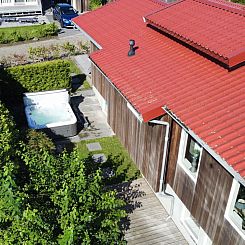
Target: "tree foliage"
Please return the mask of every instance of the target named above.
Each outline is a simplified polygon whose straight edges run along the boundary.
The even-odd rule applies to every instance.
[[[14,124],[8,112],[1,103],[1,117],[0,146],[4,153],[1,153],[0,192],[0,244],[119,244],[123,244],[122,233],[120,229],[120,221],[126,215],[122,208],[125,204],[122,200],[118,199],[117,194],[114,190],[110,190],[106,185],[105,178],[102,173],[101,164],[95,163],[91,157],[84,159],[79,159],[76,149],[70,153],[64,152],[57,154],[51,140],[43,133],[32,131],[28,131],[24,139],[17,139],[18,131],[14,128]]]
[[[245,0],[232,0],[232,2],[241,4],[245,4]]]

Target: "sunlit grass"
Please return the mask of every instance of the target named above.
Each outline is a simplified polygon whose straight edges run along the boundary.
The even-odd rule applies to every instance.
[[[87,157],[90,154],[104,153],[107,158],[110,156],[118,161],[119,165],[117,171],[118,174],[125,173],[125,181],[139,177],[140,175],[139,171],[134,162],[133,162],[125,148],[122,145],[119,140],[116,136],[112,137],[108,137],[97,139],[82,141],[77,144],[79,153],[79,157],[83,158],[83,159]],[[89,152],[89,151],[86,146],[86,144],[90,143],[94,143],[92,142],[99,142],[102,148],[102,150]]]

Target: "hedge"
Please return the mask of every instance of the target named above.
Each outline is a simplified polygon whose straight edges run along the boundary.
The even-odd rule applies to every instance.
[[[11,77],[13,79],[17,82],[21,84],[28,92],[34,92],[67,88],[70,86],[70,65],[68,61],[62,60],[57,60],[53,61],[45,62],[31,65],[26,65],[7,68],[7,72]]]
[[[4,100],[16,104],[20,103],[21,100],[22,102],[23,92],[35,92],[68,88],[70,87],[71,78],[70,77],[70,65],[69,61],[65,60],[53,60],[55,61],[50,61],[33,64],[29,65],[25,65],[12,67],[7,68],[0,71],[0,87],[2,91],[2,95]]]
[[[19,27],[1,28],[0,31],[0,44],[5,44],[17,42],[22,41],[31,40],[35,38],[40,38],[59,35],[58,34],[59,29],[57,25],[53,23],[49,24],[47,24],[28,26]]]
[[[8,162],[9,162],[14,152],[13,151],[13,146],[16,142],[16,135],[18,135],[17,131],[15,128],[15,124],[13,118],[3,103],[0,100],[0,164],[1,170],[2,172],[2,167]]]

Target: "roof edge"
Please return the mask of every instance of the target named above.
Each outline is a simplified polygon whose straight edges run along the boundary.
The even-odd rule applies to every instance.
[[[209,49],[200,45],[199,44],[180,35],[172,31],[157,24],[150,20],[146,17],[144,17],[146,24],[155,28],[179,40],[182,42],[187,44],[199,51],[213,58],[227,66],[228,68],[232,68],[237,65],[245,61],[245,49],[243,50],[237,50],[233,52],[227,57],[224,56],[220,54],[216,53]]]
[[[102,46],[97,42],[85,31],[75,22],[72,20],[72,22],[76,27],[76,28],[80,29],[78,30],[80,31],[92,42],[100,49],[102,49]]]
[[[242,5],[237,3],[221,1],[213,0],[192,0],[201,3],[224,10],[234,13],[239,14],[245,16],[245,6]]]
[[[207,144],[193,131],[189,128],[166,106],[163,106],[164,111],[183,128],[205,149],[210,155],[226,169],[232,176],[244,186],[245,186],[245,179],[237,172],[234,169],[230,164],[217,153]]]
[[[145,122],[149,122],[151,120],[156,118],[157,117],[164,115],[166,113],[164,109],[163,110],[162,106],[155,108],[142,114],[143,120]]]
[[[245,48],[241,49],[243,50],[237,50],[231,53],[230,54],[228,58],[229,63],[229,67],[232,67],[241,63],[245,61]]]

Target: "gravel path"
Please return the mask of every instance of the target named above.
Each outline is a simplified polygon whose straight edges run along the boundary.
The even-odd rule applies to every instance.
[[[86,42],[87,40],[86,38],[80,31],[76,30],[77,31],[73,30],[75,31],[71,34],[73,35],[57,37],[47,40],[42,41],[38,41],[27,43],[17,44],[9,46],[1,46],[0,49],[0,58],[9,56],[10,55],[15,55],[13,54],[22,55],[27,54],[28,52],[29,47],[48,46],[52,45],[61,44],[69,41],[71,43],[76,43],[80,41],[82,41]]]

